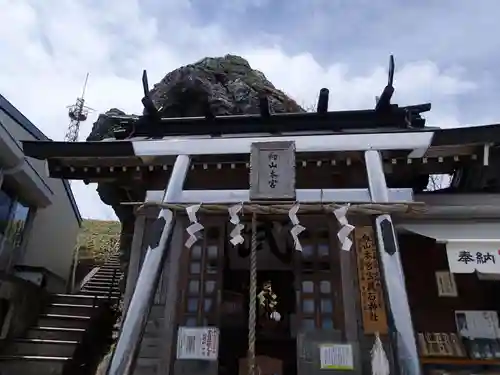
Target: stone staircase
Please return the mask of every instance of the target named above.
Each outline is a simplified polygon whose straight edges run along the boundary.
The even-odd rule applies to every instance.
[[[98,305],[99,301],[111,299],[116,300],[120,298],[121,294],[118,287],[122,274],[117,256],[112,256],[82,287],[77,294],[55,294],[51,296],[45,310],[40,316],[36,325],[28,329],[23,338],[14,339],[7,343],[0,356],[0,375],[62,375],[64,367],[73,357],[75,351],[89,325],[93,309]]]
[[[119,283],[123,275],[120,266],[118,255],[112,255],[99,269],[81,288],[80,293],[85,295],[104,296],[114,298],[118,298],[122,295],[119,289]]]

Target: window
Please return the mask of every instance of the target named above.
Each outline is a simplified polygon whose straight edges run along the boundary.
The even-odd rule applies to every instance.
[[[30,208],[26,206],[19,202],[13,204],[12,216],[9,224],[8,225],[6,236],[8,241],[16,248],[20,246],[22,242],[24,233],[25,226],[28,219]]]
[[[223,264],[223,234],[225,232],[218,227],[206,227],[204,231],[205,235],[204,239],[195,244],[189,251],[186,280],[185,295],[183,306],[183,318],[180,324],[188,326],[198,326],[217,325],[219,301],[222,282],[222,276],[220,270]]]
[[[301,238],[304,251],[299,256],[296,263],[298,280],[297,281],[297,314],[302,330],[323,329],[333,329],[342,323],[337,319],[341,318],[341,309],[336,303],[336,296],[342,293],[334,293],[340,287],[340,267],[338,263],[338,246],[332,247],[335,242],[331,241],[328,230],[320,228],[315,231],[311,231]],[[309,228],[314,228],[314,225],[308,225]]]
[[[0,234],[5,234],[7,230],[10,219],[12,215],[12,210],[14,203],[14,201],[8,193],[4,189],[0,189]]]

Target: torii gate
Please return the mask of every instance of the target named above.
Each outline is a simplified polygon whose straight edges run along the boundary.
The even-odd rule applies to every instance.
[[[176,207],[184,208],[201,203],[204,207],[217,206],[227,207],[240,203],[251,207],[250,190],[229,191],[225,190],[188,191],[183,188],[193,155],[250,154],[252,145],[256,143],[290,141],[294,143],[297,153],[309,152],[355,151],[363,152],[369,186],[365,189],[305,189],[296,191],[296,202],[308,206],[320,205],[323,211],[325,205],[337,203],[351,203],[350,209],[360,208],[363,201],[378,205],[378,214],[375,219],[376,232],[390,316],[397,337],[399,365],[408,375],[421,373],[396,236],[392,224],[390,206],[410,206],[414,204],[411,189],[389,189],[387,186],[380,152],[386,150],[408,150],[410,157],[422,157],[431,143],[433,132],[419,132],[415,133],[376,134],[298,135],[286,137],[245,137],[210,139],[164,139],[132,142],[135,155],[139,157],[161,157],[176,156],[172,174],[159,204],[162,208],[154,225],[158,236],[150,243],[122,328],[108,374],[113,375],[131,374],[151,304],[151,300],[156,290],[162,266],[169,249],[169,243],[175,222],[172,210]],[[254,373],[255,353],[254,349],[255,321],[255,304],[250,304],[249,332],[250,374]],[[251,299],[255,301],[256,285],[256,268],[251,266]],[[253,245],[251,255],[251,264],[255,264],[256,253]]]

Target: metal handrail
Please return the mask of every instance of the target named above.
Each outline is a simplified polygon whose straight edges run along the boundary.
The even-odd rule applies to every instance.
[[[158,243],[153,243],[148,248],[122,327],[121,333],[116,345],[107,374],[112,375],[131,375],[134,370],[138,353],[153,301],[159,282],[168,251],[167,246],[175,222],[169,209],[162,209],[158,216],[159,220],[163,219],[165,224],[162,229],[158,228]],[[176,159],[173,170],[166,188],[162,202],[174,202],[180,197],[189,167],[191,158],[187,155],[179,155]]]

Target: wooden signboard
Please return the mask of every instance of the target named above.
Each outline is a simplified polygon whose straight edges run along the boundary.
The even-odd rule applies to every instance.
[[[362,311],[364,334],[373,334],[377,332],[385,335],[388,331],[387,318],[377,255],[377,251],[374,232],[372,227],[356,227],[354,235],[355,239],[360,295],[360,302]]]
[[[267,200],[271,199],[282,200],[291,200],[295,199],[295,142],[285,141],[287,142],[263,142],[253,143],[251,147],[250,164],[250,200]]]

